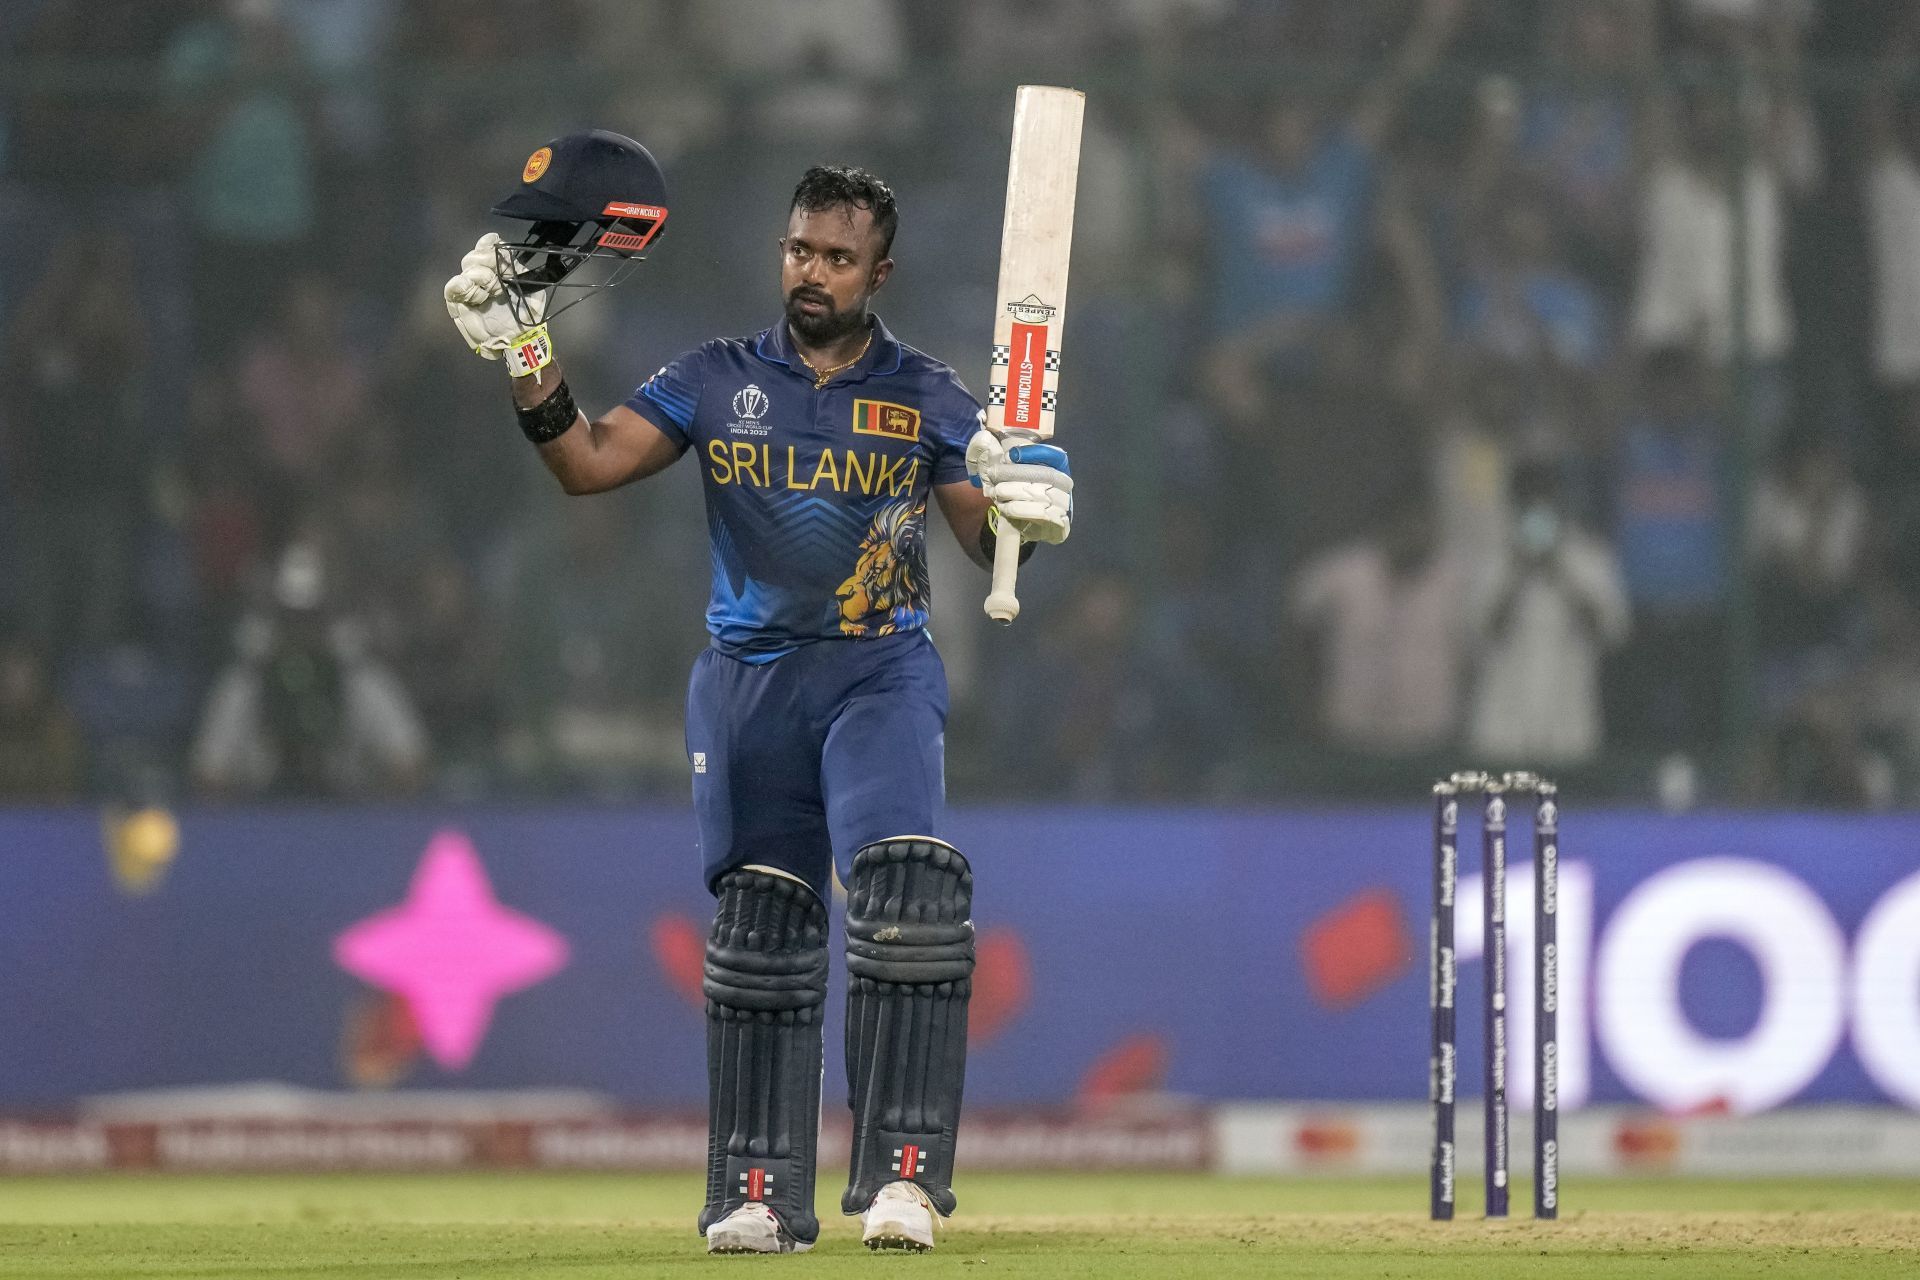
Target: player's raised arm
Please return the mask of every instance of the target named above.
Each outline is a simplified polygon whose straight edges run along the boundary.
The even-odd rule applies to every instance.
[[[568,494],[598,493],[658,472],[678,458],[686,446],[629,406],[620,406],[591,421],[578,409],[556,357],[546,321],[596,289],[611,287],[632,272],[664,225],[668,215],[664,177],[646,149],[623,135],[597,130],[556,139],[536,150],[524,165],[519,188],[495,204],[492,213],[529,223],[524,238],[511,243],[492,233],[482,236],[443,291],[449,314],[471,349],[486,359],[504,361],[512,378],[512,399],[521,428]],[[553,305],[561,289],[578,291],[571,302]],[[596,279],[582,280],[574,274],[584,266],[594,266]]]
[[[569,495],[598,493],[655,474],[679,458],[684,450],[643,417],[623,404],[590,421],[575,406],[564,382],[555,387],[553,393],[531,405],[526,404],[525,381],[514,384],[514,403],[524,431],[532,420],[538,428],[559,429],[559,434],[543,441],[536,440],[543,461]],[[565,400],[555,406],[546,403],[564,396]]]
[[[544,323],[527,330],[511,312],[497,268],[499,237],[489,232],[463,260],[461,272],[446,283],[445,296],[450,315],[471,348],[485,359],[505,361],[512,379],[512,402],[523,434],[537,446],[543,461],[569,495],[601,492],[656,473],[678,459],[683,448],[635,411],[622,404],[591,421],[576,405]]]

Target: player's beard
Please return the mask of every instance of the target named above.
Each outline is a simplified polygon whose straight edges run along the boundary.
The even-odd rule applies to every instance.
[[[846,310],[839,309],[829,294],[802,286],[788,295],[785,309],[788,322],[795,336],[810,347],[823,347],[840,340],[866,326],[868,318],[863,298],[859,304]],[[800,309],[799,302],[802,296],[825,305],[820,314],[809,314]]]

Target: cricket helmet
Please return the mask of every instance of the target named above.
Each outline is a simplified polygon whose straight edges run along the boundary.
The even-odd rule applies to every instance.
[[[596,129],[553,139],[536,150],[524,165],[518,187],[493,205],[492,214],[528,222],[526,234],[517,241],[503,240],[499,247],[501,279],[508,282],[506,297],[515,318],[530,326],[561,312],[598,290],[618,284],[633,272],[663,228],[668,215],[666,183],[660,167],[643,145],[621,134]],[[562,288],[580,291],[570,302],[554,307],[556,291]],[[589,278],[575,278],[575,272],[591,262],[598,268]]]

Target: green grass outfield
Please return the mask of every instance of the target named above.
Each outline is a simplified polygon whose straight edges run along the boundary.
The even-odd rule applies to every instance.
[[[102,1176],[0,1180],[0,1277],[474,1278],[598,1280],[755,1268],[809,1276],[912,1273],[917,1277],[1302,1277],[1859,1277],[1920,1277],[1920,1180],[1571,1180],[1559,1223],[1483,1222],[1470,1202],[1452,1225],[1426,1221],[1423,1182],[1413,1179],[1221,1179],[1195,1175],[971,1176],[959,1184],[963,1208],[932,1256],[867,1255],[852,1221],[831,1212],[838,1185],[822,1196],[823,1243],[809,1256],[776,1258],[707,1258],[692,1225],[700,1192],[695,1177],[538,1174],[440,1176]],[[1516,1208],[1530,1203],[1524,1183],[1513,1190]]]

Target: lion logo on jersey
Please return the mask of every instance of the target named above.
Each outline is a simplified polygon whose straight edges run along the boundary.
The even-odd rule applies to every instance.
[[[884,636],[922,624],[926,618],[928,602],[924,576],[924,499],[918,503],[904,501],[888,505],[876,515],[862,541],[853,573],[836,591],[842,634],[855,637]]]

